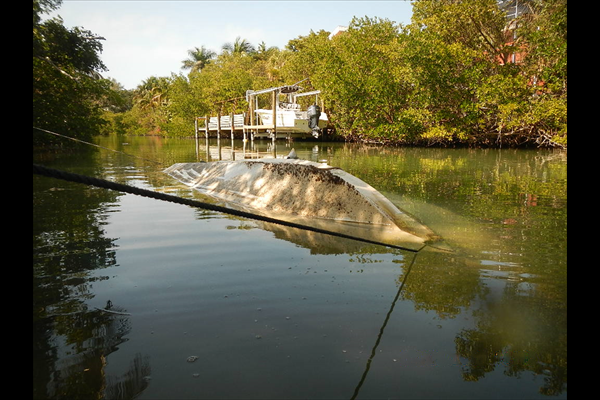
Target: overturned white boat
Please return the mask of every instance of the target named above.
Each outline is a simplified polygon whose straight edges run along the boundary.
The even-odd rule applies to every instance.
[[[398,208],[374,188],[352,175],[338,168],[305,160],[283,159],[248,160],[188,163],[178,163],[164,170],[168,175],[208,196],[236,208],[272,217],[371,240],[417,250],[437,239],[432,231]]]

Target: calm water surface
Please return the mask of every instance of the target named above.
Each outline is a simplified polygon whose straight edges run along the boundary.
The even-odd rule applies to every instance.
[[[203,398],[567,398],[567,291],[566,240],[567,218],[567,154],[545,150],[496,150],[384,148],[345,144],[296,142],[292,145],[302,159],[325,160],[361,178],[444,237],[454,253],[423,251],[419,255],[250,221],[182,206],[37,176],[33,176],[33,324],[34,398],[180,399]],[[96,143],[140,157],[134,158],[104,150],[80,149],[69,154],[35,153],[33,162],[186,197],[198,196],[160,172],[172,163],[219,158],[216,142],[196,147],[192,140],[98,137]],[[252,151],[273,152],[268,143],[258,142]],[[282,141],[274,151],[282,155],[291,149]],[[231,157],[231,147],[220,149],[223,160]],[[244,150],[238,141],[235,151],[237,157]]]

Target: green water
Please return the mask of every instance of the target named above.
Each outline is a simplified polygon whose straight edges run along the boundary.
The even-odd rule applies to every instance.
[[[567,291],[566,240],[567,218],[567,154],[548,150],[493,150],[394,148],[319,142],[278,143],[275,150],[266,142],[258,142],[250,151],[285,154],[294,146],[300,158],[327,161],[363,179],[442,236],[455,252],[422,251],[416,257],[411,253],[293,230],[144,198],[33,176],[33,398],[278,398],[567,398]],[[129,153],[139,158],[83,146],[69,153],[34,152],[34,163],[188,197],[197,195],[160,172],[173,163],[218,158],[217,141],[208,144],[180,139],[98,137],[97,144]],[[230,141],[222,140],[221,158],[231,158]],[[237,158],[244,150],[240,141],[234,144]],[[102,311],[110,300],[112,314]]]

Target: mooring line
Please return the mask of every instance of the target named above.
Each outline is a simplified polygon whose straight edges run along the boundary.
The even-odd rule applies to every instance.
[[[89,142],[61,134],[45,129],[33,126],[33,129],[53,135],[59,137],[70,140],[76,142],[88,145],[95,147],[124,155],[130,157],[135,158],[149,162],[157,164],[162,166],[163,164],[158,161],[134,155],[121,151],[102,146],[94,143]]]
[[[415,252],[411,261],[408,265],[405,275],[400,285],[396,295],[387,314],[379,333],[377,339],[373,348],[370,356],[366,364],[365,369],[361,378],[350,400],[355,400],[360,392],[360,390],[366,379],[370,370],[371,364],[376,354],[376,351],[380,343],[383,336],[384,331],[390,319],[392,313],[399,298],[418,255],[418,252]]]
[[[266,222],[328,235],[401,250],[416,253],[428,245],[424,244],[419,248],[415,249],[381,242],[327,230],[274,218],[221,206],[208,203],[135,187],[106,180],[68,172],[35,164],[33,164],[33,173],[39,175],[63,180],[122,192],[193,207],[204,209],[244,218]]]

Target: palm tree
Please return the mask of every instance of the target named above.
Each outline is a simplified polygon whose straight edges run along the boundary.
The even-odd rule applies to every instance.
[[[135,91],[134,100],[143,110],[149,109],[154,109],[167,103],[167,91],[169,86],[169,82],[168,78],[151,76],[140,84]]]
[[[201,48],[196,47],[193,49],[188,51],[189,58],[182,61],[182,69],[190,69],[190,74],[196,72],[200,72],[204,67],[210,63],[212,59],[216,56],[215,52],[205,48],[203,45]]]
[[[258,60],[266,60],[279,50],[276,46],[268,47],[264,41],[262,41],[258,46],[258,47],[255,53],[254,52],[254,57]]]
[[[238,36],[234,43],[227,43],[222,46],[223,53],[228,54],[251,54],[256,51],[254,46],[249,43],[246,39],[242,39]]]

